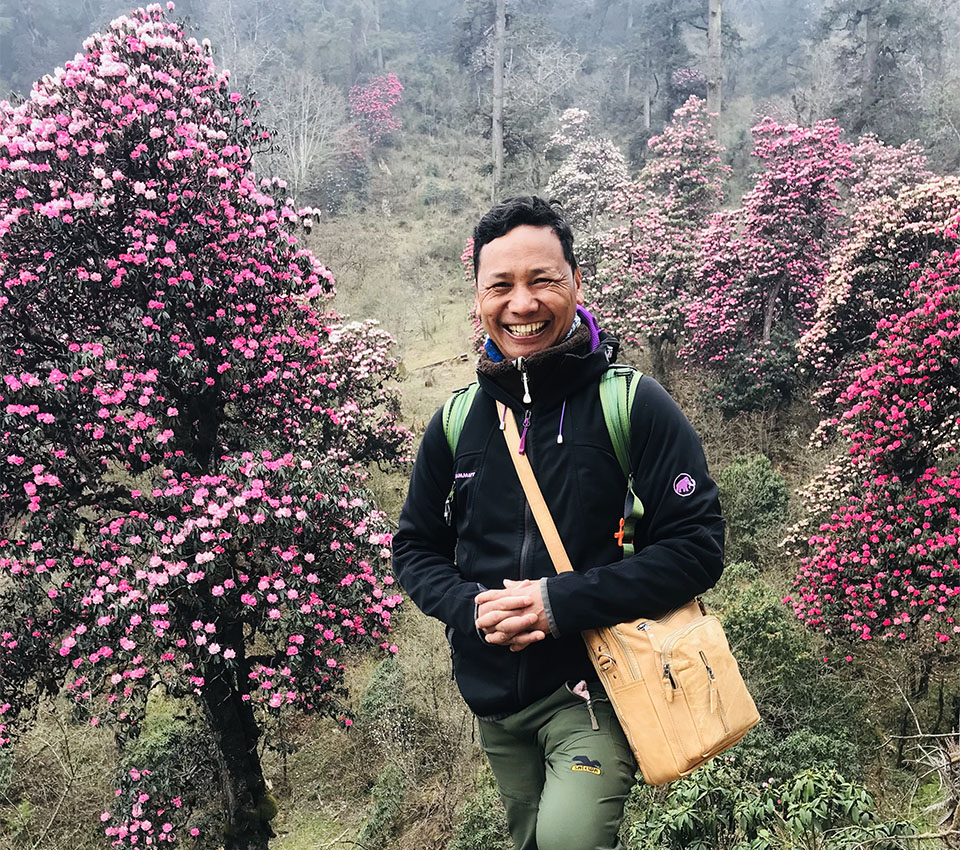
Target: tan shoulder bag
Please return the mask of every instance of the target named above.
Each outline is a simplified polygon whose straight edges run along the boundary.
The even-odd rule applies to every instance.
[[[760,719],[717,618],[707,613],[698,599],[657,619],[642,618],[626,623],[582,632],[591,661],[612,704],[647,784],[658,785],[685,776],[741,739]],[[506,443],[533,514],[558,574],[573,569],[529,462],[519,451],[519,436],[513,416],[505,416],[503,405],[498,402]]]

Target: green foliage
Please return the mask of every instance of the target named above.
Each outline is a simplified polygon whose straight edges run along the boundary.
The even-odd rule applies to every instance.
[[[761,411],[786,404],[792,399],[797,385],[796,371],[797,357],[792,331],[787,327],[773,327],[770,343],[760,343],[753,350],[746,341],[732,351],[722,370],[709,388],[707,403],[729,418],[742,413]]]
[[[508,836],[506,816],[498,792],[493,774],[485,764],[477,776],[475,790],[467,796],[458,811],[455,823],[453,840],[447,845],[447,850],[511,850],[513,845]]]
[[[12,784],[14,775],[14,760],[13,751],[9,748],[2,748],[0,751],[0,798],[4,798]]]
[[[372,807],[367,821],[361,830],[358,839],[362,846],[390,846],[390,841],[397,833],[402,823],[404,809],[403,800],[407,787],[407,781],[403,771],[396,764],[388,763],[378,777],[372,792]]]
[[[738,560],[756,560],[760,554],[778,542],[782,526],[787,517],[788,487],[783,477],[773,469],[768,458],[763,455],[741,456],[721,471],[717,478],[724,515],[727,524],[726,553],[728,558]]]
[[[721,586],[708,599],[719,611],[732,648],[763,721],[737,746],[738,770],[744,778],[755,781],[774,776],[782,778],[808,767],[839,768],[859,774],[869,736],[862,715],[866,693],[823,662],[814,636],[800,626],[767,583],[755,576],[752,566],[735,564],[728,568]]]
[[[126,777],[149,765],[149,783],[152,797],[158,800],[179,800],[178,813],[179,821],[200,829],[200,837],[195,839],[197,849],[218,847],[222,815],[218,796],[219,780],[213,740],[204,725],[191,716],[169,716],[162,707],[156,707],[140,735],[127,743],[123,750],[119,773],[121,778],[117,787],[125,788],[130,784]],[[127,796],[121,795],[116,802],[118,814],[123,811]]]
[[[4,813],[0,822],[0,831],[7,834],[11,842],[11,847],[20,845],[27,846],[32,842],[32,829],[37,811],[29,800],[24,799],[12,809]]]
[[[902,821],[882,821],[871,796],[861,785],[847,781],[834,769],[808,768],[783,781],[765,781],[758,786],[741,782],[734,757],[717,759],[686,778],[671,785],[663,800],[663,792],[638,785],[631,808],[635,813],[627,832],[632,846],[640,848],[652,847],[682,850],[801,850],[854,850],[867,843],[877,850],[891,850],[909,845],[900,839],[915,832],[910,824]]]

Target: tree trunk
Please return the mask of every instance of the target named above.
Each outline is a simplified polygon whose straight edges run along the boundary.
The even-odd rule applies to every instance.
[[[664,341],[661,337],[649,336],[647,339],[650,356],[652,375],[665,389],[669,389],[664,353]]]
[[[879,31],[874,8],[865,8],[862,13],[862,19],[864,26],[864,52],[862,68],[861,95],[861,104],[858,130],[868,126],[877,100],[877,82],[879,47]]]
[[[717,117],[710,120],[710,136],[716,140],[718,130],[722,103],[722,78],[723,74],[722,65],[722,0],[708,0],[708,26],[707,30],[708,52],[707,108],[709,115]]]
[[[201,690],[201,699],[209,727],[213,734],[220,780],[223,814],[225,850],[267,850],[269,839],[275,835],[269,822],[276,814],[276,803],[267,792],[257,748],[260,735],[249,702],[242,701],[242,695],[230,680],[231,674],[221,666],[218,671],[207,676]]]
[[[491,135],[493,166],[492,183],[492,198],[495,203],[499,198],[503,175],[503,162],[504,158],[503,139],[504,77],[504,56],[506,20],[505,9],[505,0],[496,0],[494,46],[492,122]]]
[[[362,40],[362,25],[361,12],[359,7],[353,7],[351,15],[351,28],[349,62],[349,74],[351,86],[356,84],[360,71],[360,43]]]
[[[763,344],[768,344],[770,341],[777,301],[780,292],[783,285],[783,277],[781,277],[768,295],[765,307],[762,340]]]
[[[377,44],[375,53],[376,57],[377,68],[380,73],[384,73],[385,67],[383,49],[381,41],[381,5],[380,0],[374,0],[373,6],[374,14],[374,30],[376,34]]]
[[[650,131],[651,127],[651,119],[652,97],[651,91],[652,79],[652,65],[650,57],[650,47],[648,39],[645,44],[644,57],[644,76],[643,85],[644,89],[643,100],[643,113],[644,131]]]
[[[626,21],[627,43],[628,52],[629,50],[629,38],[634,25],[633,4],[632,0],[627,0]],[[625,71],[624,80],[624,96],[628,97],[630,92],[631,80],[632,63],[628,60]]]

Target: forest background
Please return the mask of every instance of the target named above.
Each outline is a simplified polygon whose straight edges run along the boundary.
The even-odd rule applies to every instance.
[[[623,358],[666,383],[702,436],[728,518],[728,568],[708,600],[724,620],[765,720],[732,754],[667,789],[636,788],[623,827],[628,847],[825,848],[960,846],[960,695],[953,618],[957,593],[960,417],[956,230],[960,195],[960,8],[954,0],[728,0],[723,4],[694,0],[180,0],[171,16],[187,19],[186,33],[208,41],[215,66],[231,70],[229,87],[260,102],[259,120],[271,135],[254,156],[257,173],[281,176],[298,212],[305,243],[337,279],[334,309],[356,320],[375,318],[393,338],[358,336],[376,350],[373,370],[404,393],[398,419],[417,436],[452,389],[470,381],[476,344],[470,274],[462,259],[473,223],[495,197],[531,191],[559,198],[576,224],[589,301],[624,342]],[[454,690],[442,628],[401,604],[384,648],[348,651],[342,667],[348,693],[331,717],[265,710],[259,743],[273,847],[507,848],[503,816],[466,712]],[[112,730],[68,691],[36,699],[30,723],[0,753],[0,845],[34,850],[177,841],[189,847],[248,846],[213,791],[223,774],[208,728],[185,698],[152,686],[137,732]],[[130,9],[125,2],[4,1],[0,5],[0,88],[15,98],[80,51],[83,39]],[[396,521],[406,486],[401,440],[390,449],[356,455],[369,466],[351,481]],[[143,813],[162,799],[175,829]],[[370,373],[345,371],[361,385]]]

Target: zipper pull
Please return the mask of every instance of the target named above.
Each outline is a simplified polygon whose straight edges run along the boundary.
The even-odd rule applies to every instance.
[[[588,696],[587,701],[587,708],[591,721],[591,728],[595,731],[599,731],[599,725],[596,718],[593,707],[593,702],[592,697]]]
[[[663,664],[663,673],[665,693],[667,701],[672,703],[674,696],[674,692],[676,688],[670,669],[669,664]]]
[[[528,376],[523,356],[516,358],[515,365],[520,372],[524,390],[524,395],[522,400],[524,404],[528,405],[532,403],[532,399],[529,391]]]
[[[528,408],[525,412],[525,417],[522,426],[522,430],[518,450],[518,454],[524,454],[525,450],[525,444],[526,438],[530,424],[531,416],[531,412]]]

